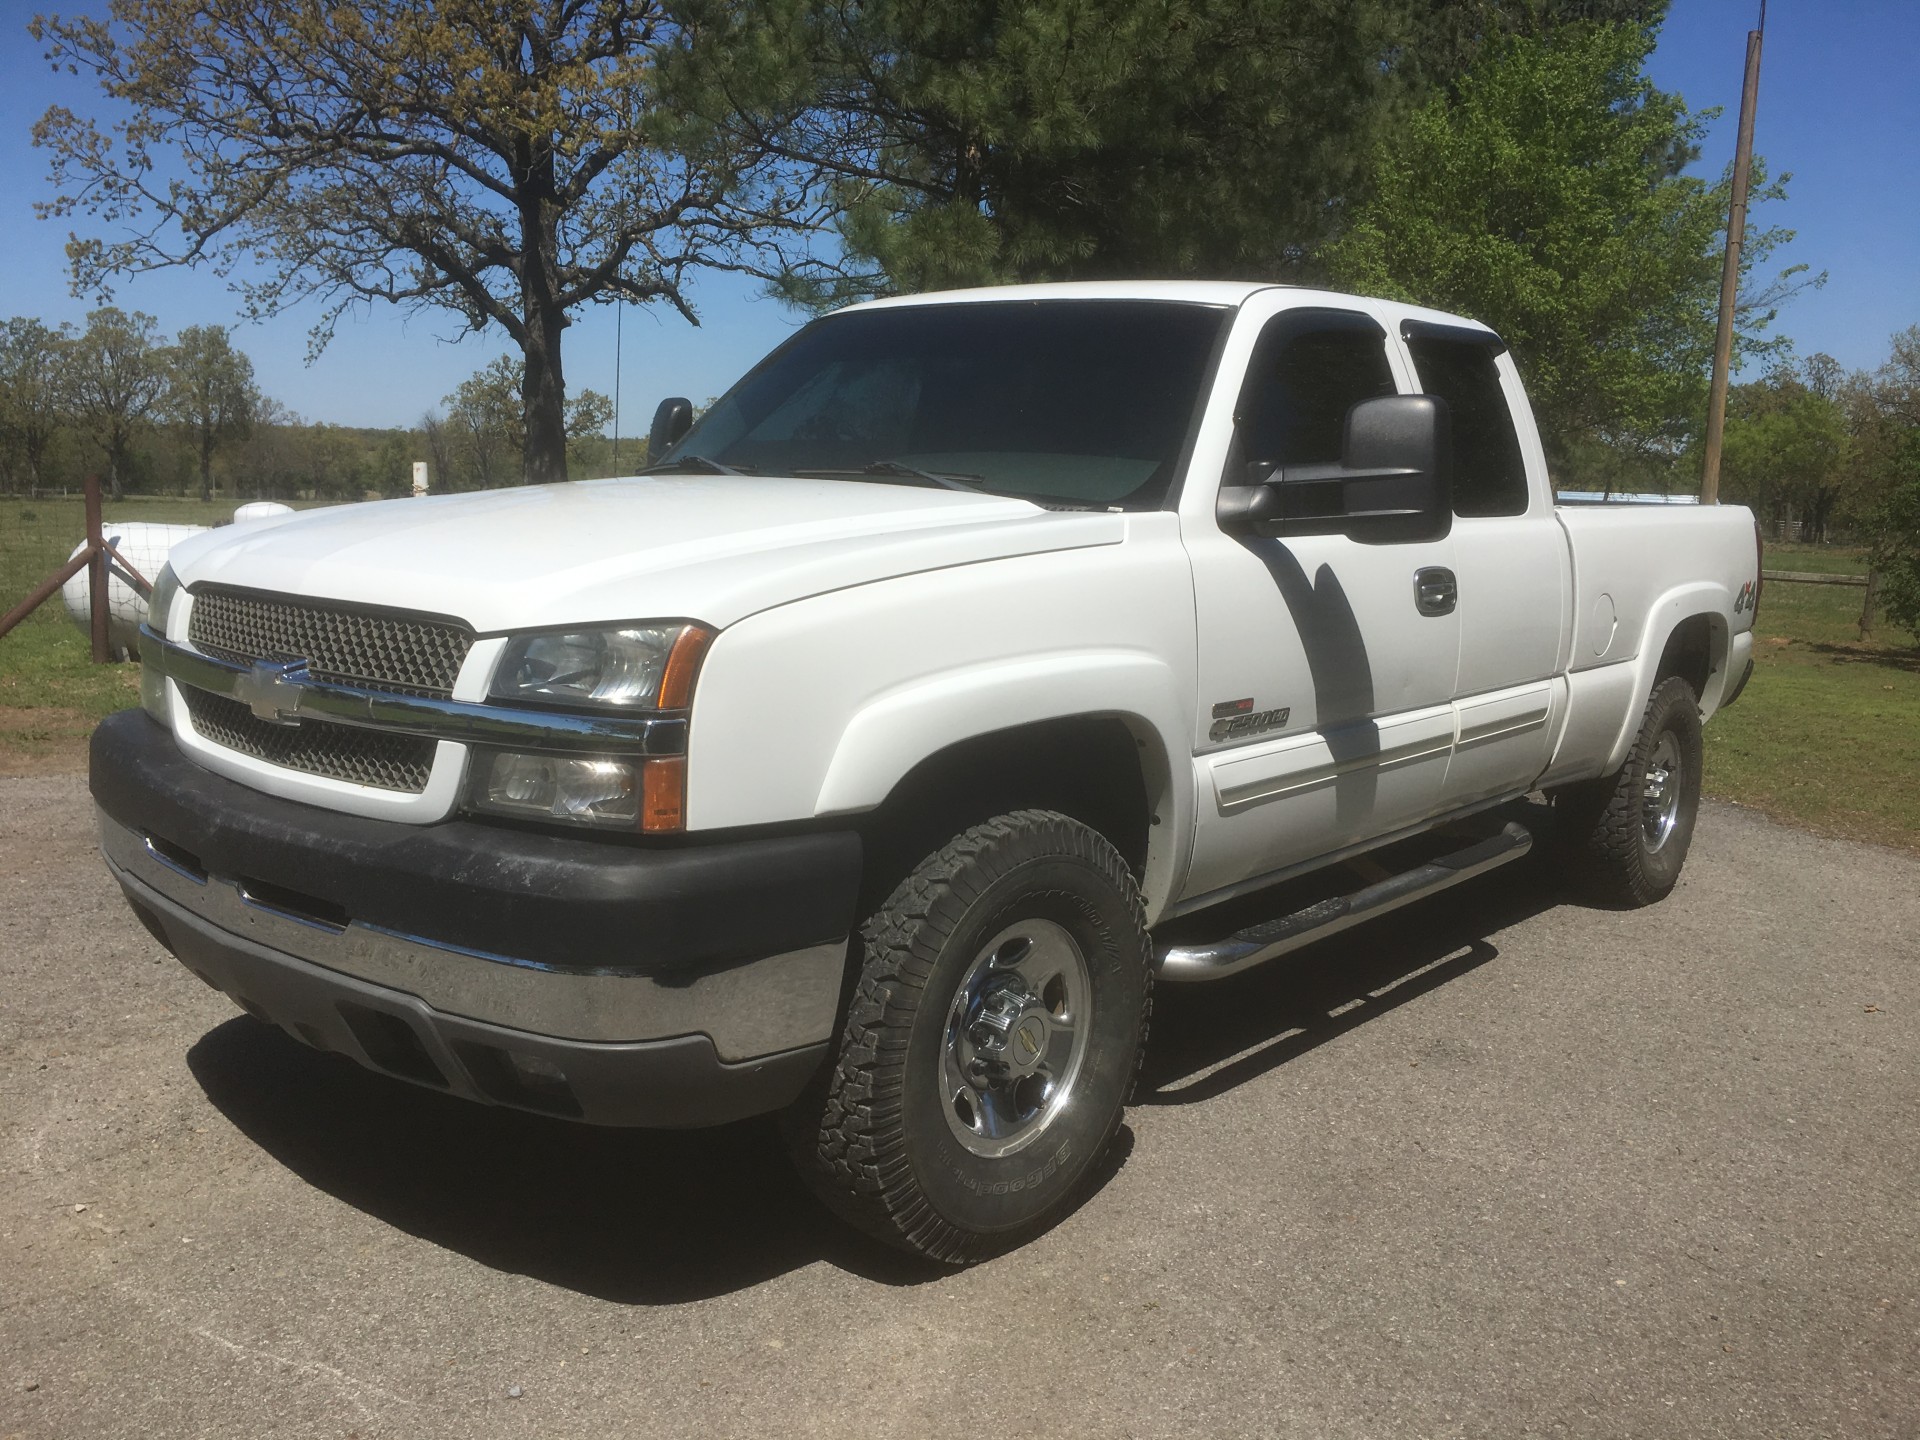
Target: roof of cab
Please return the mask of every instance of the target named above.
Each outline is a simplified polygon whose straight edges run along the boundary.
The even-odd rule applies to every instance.
[[[1282,287],[1262,282],[1195,281],[1140,281],[1057,282],[985,287],[896,296],[864,302],[849,309],[887,308],[912,305],[1071,299],[1122,299],[1175,301],[1236,307],[1258,291]]]
[[[1061,282],[985,287],[889,297],[855,304],[840,312],[913,306],[1016,301],[1073,300],[1146,300],[1237,307],[1259,292],[1288,290],[1304,304],[1359,304],[1395,322],[1412,319],[1493,332],[1478,320],[1419,306],[1325,290],[1266,282],[1130,280],[1124,281]]]

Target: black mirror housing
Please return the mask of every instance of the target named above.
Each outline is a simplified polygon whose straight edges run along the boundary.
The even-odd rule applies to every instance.
[[[1228,531],[1271,536],[1344,533],[1364,543],[1410,543],[1445,538],[1451,527],[1452,444],[1446,403],[1437,396],[1384,396],[1354,404],[1346,418],[1341,461],[1337,464],[1276,468],[1269,462],[1247,462],[1242,484],[1222,486],[1218,520]]]
[[[693,408],[690,400],[683,397],[673,397],[661,401],[655,412],[649,432],[647,458],[649,464],[659,463],[669,449],[687,434],[693,422]]]

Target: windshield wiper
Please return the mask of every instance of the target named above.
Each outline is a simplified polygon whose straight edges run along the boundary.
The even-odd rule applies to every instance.
[[[894,459],[872,461],[862,469],[867,474],[918,478],[940,488],[982,493],[983,487],[980,483],[986,477],[968,472],[934,472]]]
[[[935,472],[892,459],[873,461],[861,468],[800,468],[790,472],[799,476],[854,476],[895,477],[920,481],[927,486],[973,493],[986,493],[982,484],[974,483],[984,481],[986,477],[968,472]]]
[[[676,457],[642,469],[639,474],[699,473],[737,475],[747,473],[747,468],[728,465],[703,455],[690,454]]]

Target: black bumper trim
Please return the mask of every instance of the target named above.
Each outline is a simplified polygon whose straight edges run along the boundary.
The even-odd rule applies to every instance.
[[[252,1014],[317,1049],[339,1053],[367,1068],[463,1098],[608,1126],[675,1128],[717,1125],[782,1108],[797,1097],[827,1058],[826,1042],[735,1063],[723,1062],[705,1034],[621,1045],[564,1040],[446,1014],[405,993],[345,976],[221,931],[150,891],[137,894],[129,887],[129,898],[141,919],[187,968]]]
[[[1720,702],[1719,709],[1724,710],[1738,701],[1743,694],[1754,673],[1754,660],[1749,658],[1740,676]]]
[[[862,866],[862,840],[853,830],[817,831],[751,839],[687,840],[669,845],[540,833],[462,819],[420,826],[346,814],[263,794],[195,764],[142,710],[113,714],[96,729],[91,746],[91,789],[98,804],[114,820],[183,852],[206,870],[312,897],[351,919],[443,943],[563,969],[608,970],[686,978],[845,937],[853,927]]]

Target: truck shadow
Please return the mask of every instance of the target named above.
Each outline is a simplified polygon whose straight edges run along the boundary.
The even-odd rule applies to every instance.
[[[1488,936],[1568,901],[1539,855],[1242,974],[1210,984],[1157,986],[1151,1038],[1136,1096],[1137,1104],[1174,1106],[1204,1102],[1251,1081],[1499,957]]]
[[[270,1025],[239,1015],[205,1034],[187,1054],[189,1066],[209,1100],[261,1149],[306,1182],[386,1224],[490,1266],[621,1304],[675,1304],[732,1293],[821,1260],[876,1283],[913,1286],[953,1273],[895,1253],[846,1227],[814,1200],[788,1162],[771,1119],[689,1132],[607,1130],[468,1102],[365,1071],[344,1058],[309,1049]],[[1494,959],[1500,952],[1484,937],[1560,903],[1563,898],[1530,860],[1241,976],[1211,985],[1161,986],[1137,1104],[1184,1105],[1216,1097]],[[1125,1126],[1081,1203],[1094,1197],[1127,1161],[1133,1135]]]
[[[209,1031],[188,1051],[188,1065],[210,1101],[255,1144],[306,1182],[385,1223],[490,1266],[623,1304],[673,1304],[730,1293],[820,1260],[883,1284],[915,1284],[948,1273],[895,1254],[840,1224],[809,1194],[786,1158],[771,1120],[754,1120],[716,1129],[684,1132],[605,1129],[475,1104],[370,1073],[342,1057],[311,1050],[270,1025],[241,1015]]]

